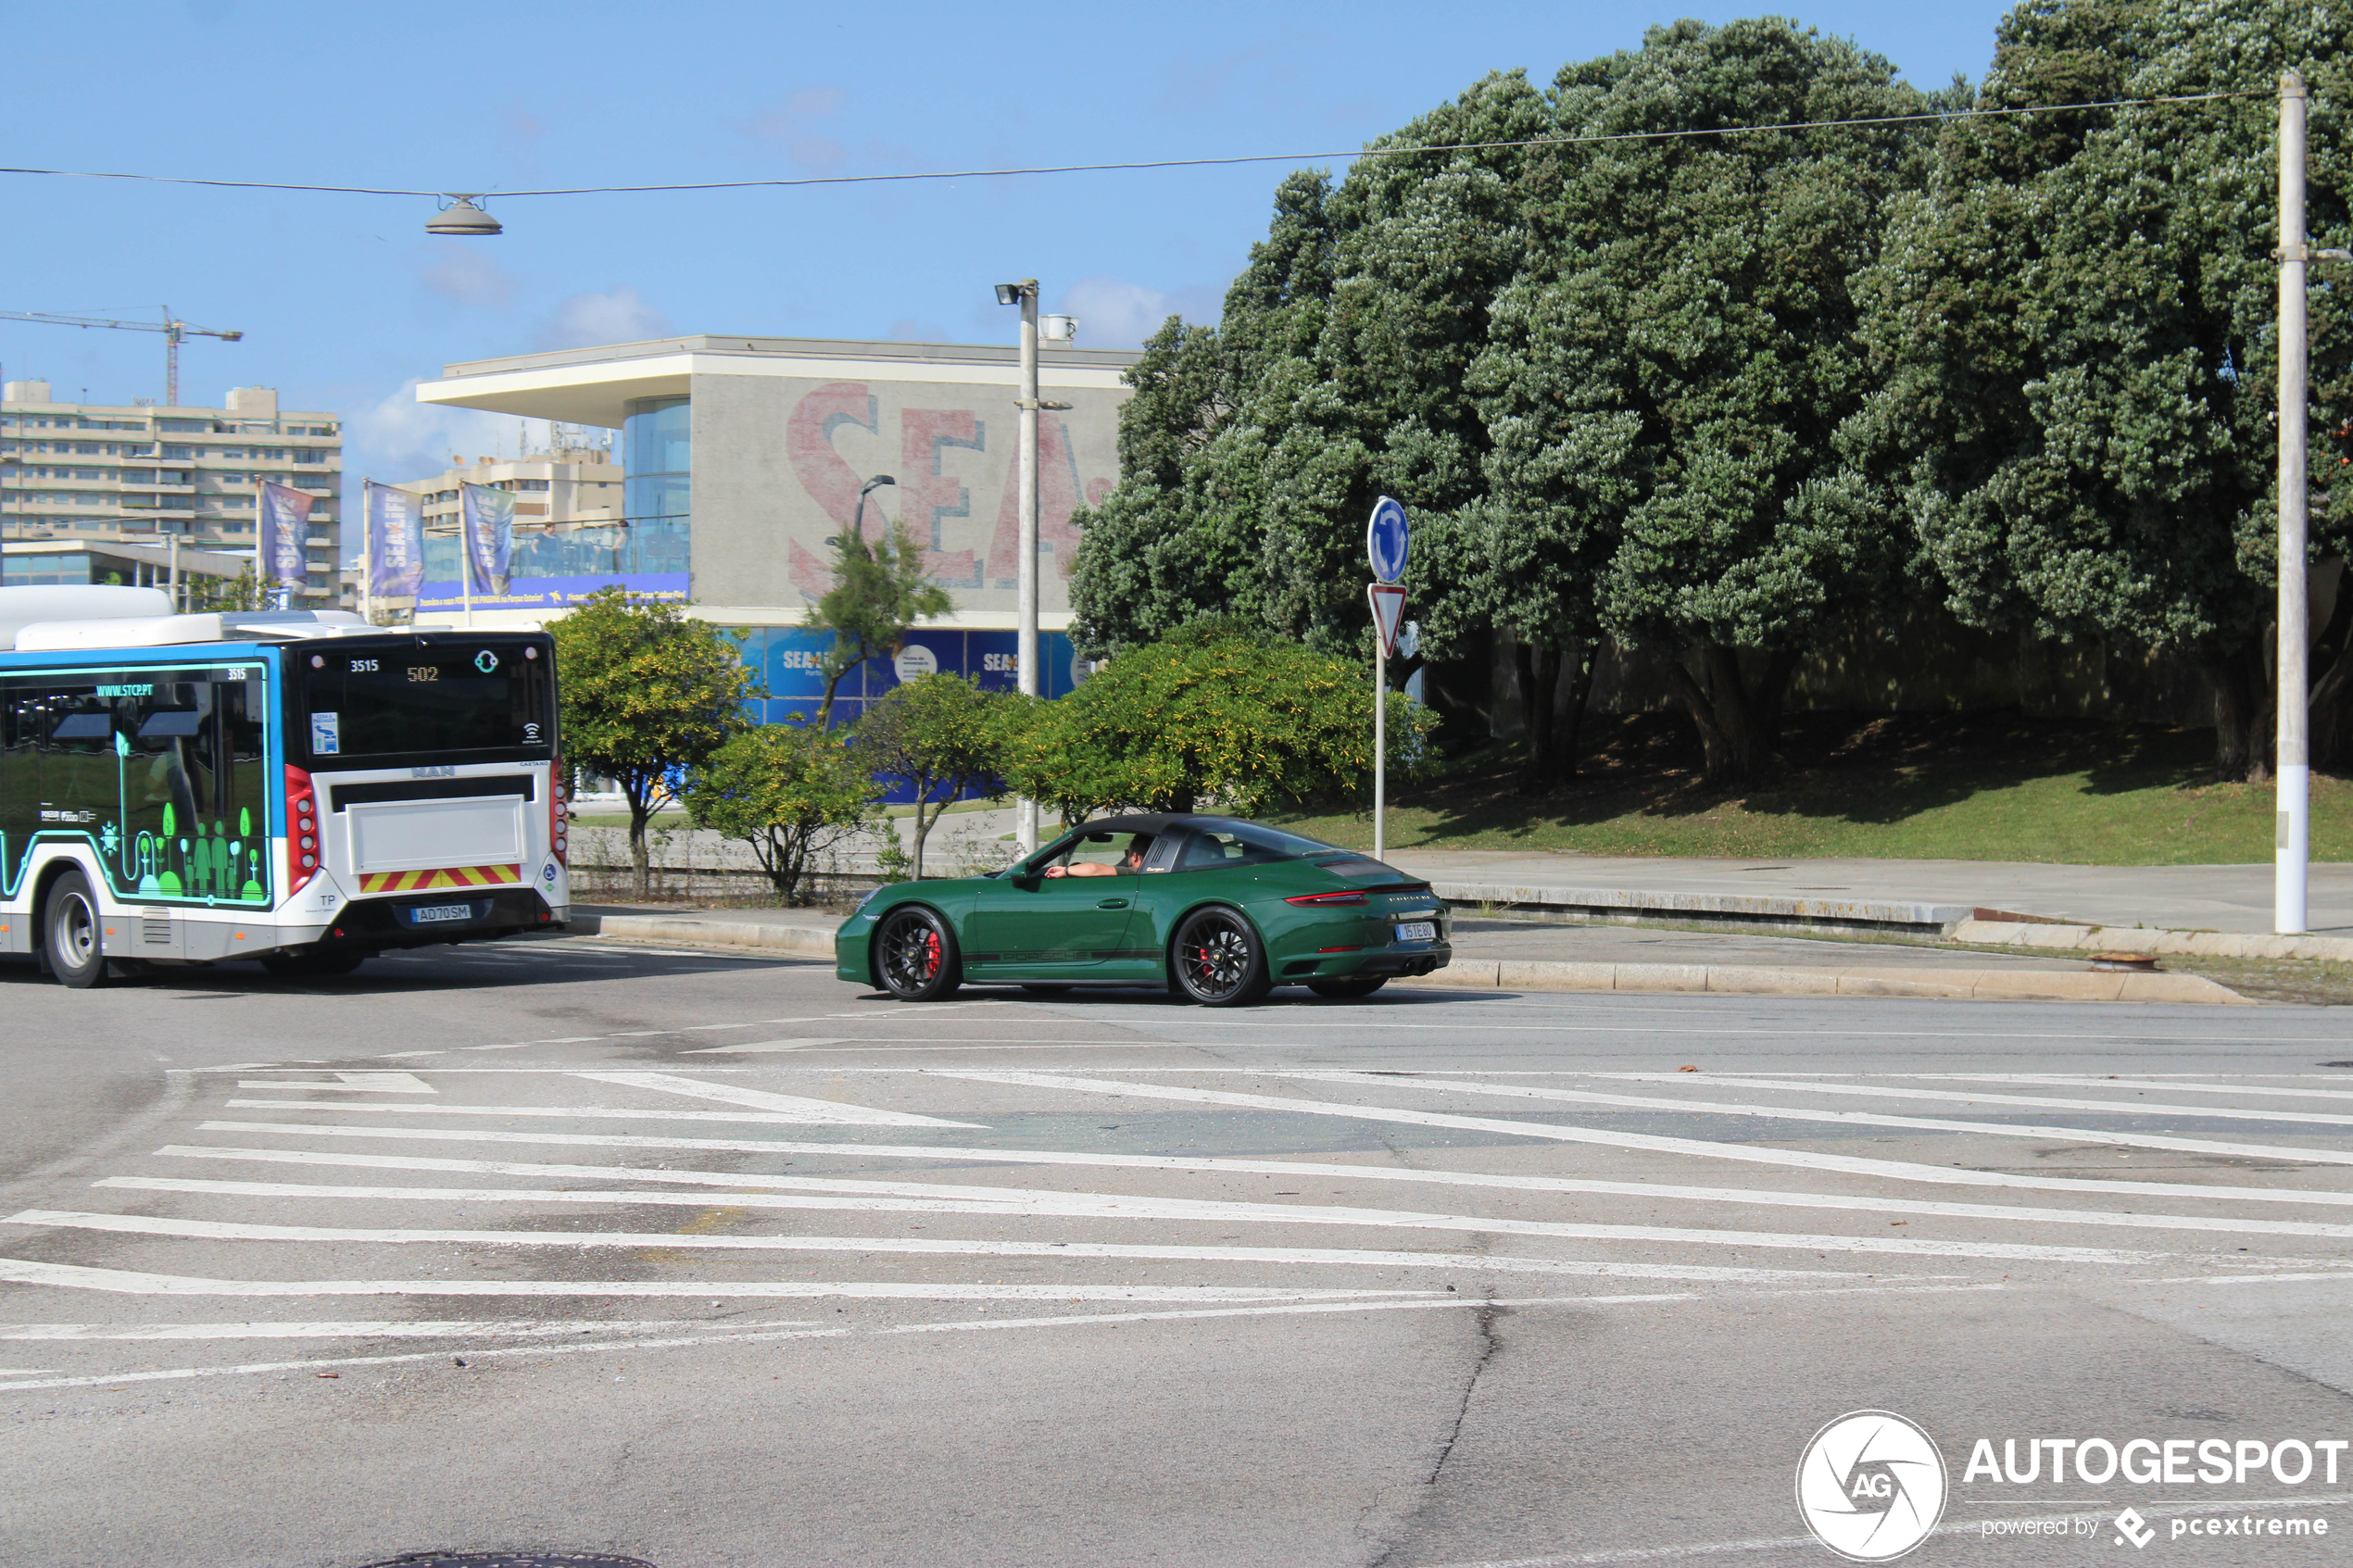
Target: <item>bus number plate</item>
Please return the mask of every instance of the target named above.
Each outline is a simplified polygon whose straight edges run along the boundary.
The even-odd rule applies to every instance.
[[[1395,926],[1395,940],[1402,942],[1435,940],[1437,934],[1435,922],[1401,922]]]
[[[447,905],[417,907],[407,911],[413,923],[468,921],[473,917],[472,905],[464,903]]]

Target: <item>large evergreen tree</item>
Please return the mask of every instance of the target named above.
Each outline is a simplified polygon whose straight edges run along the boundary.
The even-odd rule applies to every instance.
[[[1989,108],[2237,92],[2237,99],[1965,119],[1942,132],[1930,189],[1896,208],[1883,262],[1863,283],[1872,307],[1867,333],[1888,383],[1871,411],[1865,465],[1906,512],[1953,610],[1969,622],[2069,639],[2113,636],[2196,657],[2215,677],[2220,767],[2229,777],[2261,771],[2274,571],[2276,97],[2279,72],[2299,68],[2314,86],[2309,230],[2320,245],[2346,245],[2347,44],[2353,6],[2230,0],[2159,5],[2114,0],[2030,0],[2006,17],[1978,105]],[[2348,324],[2336,290],[2313,294],[2314,411],[2347,414]],[[2339,502],[2315,519],[2314,558],[2343,554],[2351,508]],[[2316,434],[2315,476],[2336,466]]]

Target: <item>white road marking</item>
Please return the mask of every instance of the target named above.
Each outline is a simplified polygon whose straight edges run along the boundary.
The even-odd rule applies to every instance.
[[[703,1326],[693,1320],[611,1320],[560,1322],[536,1319],[433,1321],[379,1320],[191,1323],[0,1323],[0,1342],[29,1341],[112,1342],[117,1341],[203,1341],[229,1339],[537,1337],[597,1333],[673,1332]],[[740,1328],[739,1323],[718,1322],[707,1325],[715,1328]]]
[[[987,1185],[872,1181],[863,1178],[768,1175],[740,1173],[684,1171],[641,1166],[606,1166],[193,1146],[167,1146],[156,1150],[157,1156],[363,1168],[691,1184],[734,1188],[751,1187],[796,1191],[873,1193],[902,1197],[947,1197],[967,1201],[1001,1202],[1013,1198],[1041,1196],[1027,1189]],[[2119,1212],[1921,1203],[1916,1209],[1946,1216],[2224,1234],[2258,1234],[2338,1239],[2353,1238],[2353,1223]],[[1880,1200],[1850,1200],[1836,1207],[1876,1215],[1892,1208]],[[1055,1195],[1126,1202],[1146,1201],[1115,1194]],[[1257,1205],[1260,1209],[1285,1213],[1296,1212],[1296,1206]],[[1655,1199],[1661,1191],[1636,1186],[1637,1195]],[[1165,1199],[1181,1204],[1225,1200]]]
[[[595,1281],[457,1279],[274,1281],[219,1279],[0,1258],[0,1281],[120,1294],[176,1297],[462,1296],[693,1298],[1082,1301],[1139,1300],[1176,1302],[1310,1301],[1428,1296],[1427,1291],[1179,1286],[979,1285],[863,1282],[638,1280]]]
[[[1186,1247],[1089,1243],[1021,1243],[896,1237],[699,1235],[553,1231],[385,1229],[245,1223],[31,1210],[6,1217],[5,1223],[226,1240],[280,1240],[393,1244],[422,1243],[680,1249],[790,1250],[951,1256],[1068,1258],[1341,1265],[1661,1279],[1692,1282],[1865,1278],[1864,1274],[1831,1271],[1639,1264],[1475,1254],[1290,1248]]]
[[[2147,1263],[2170,1257],[2163,1252],[2005,1243],[1949,1242],[1918,1238],[1867,1237],[1499,1219],[1382,1210],[1121,1198],[1090,1194],[1015,1194],[1003,1200],[874,1196],[839,1191],[730,1191],[724,1206],[870,1212],[931,1212],[1026,1217],[1179,1220],[1441,1230],[1471,1233],[1874,1254],[2093,1263]],[[638,1190],[476,1188],[342,1185],[120,1176],[103,1179],[93,1185],[114,1189],[259,1197],[409,1201],[519,1202],[615,1207],[656,1205],[713,1207],[712,1194]],[[892,1184],[811,1184],[834,1188],[888,1188]]]
[[[875,1337],[950,1333],[983,1333],[1052,1328],[1109,1327],[1141,1323],[1211,1321],[1234,1318],[1500,1307],[1516,1309],[1569,1307],[1596,1308],[1671,1304],[1702,1299],[1695,1292],[1639,1295],[1488,1298],[1478,1297],[1179,1310],[1143,1312],[1073,1314],[1024,1319],[966,1320],[865,1327],[772,1328],[661,1340],[626,1340],[583,1344],[490,1348],[467,1351],[468,1357],[550,1356],[675,1348],[776,1340]],[[304,1371],[321,1368],[446,1361],[447,1351],[207,1367],[165,1369],[0,1384],[0,1390],[35,1390]],[[1860,1295],[1918,1293],[1919,1286],[1888,1286],[1835,1292]],[[2001,1290],[2005,1286],[1989,1285],[1930,1289]]]
[[[1113,1096],[1242,1106],[1378,1122],[1456,1128],[1520,1136],[1926,1182],[2059,1188],[2059,1178],[2007,1177],[2003,1174],[1687,1138],[1606,1131],[1555,1123],[1461,1116],[1371,1105],[1186,1088],[1175,1085],[1083,1078],[1040,1072],[931,1068],[916,1070],[933,1075]],[[2084,1182],[2061,1190],[2123,1191],[2126,1185]],[[2176,1190],[2151,1184],[2137,1184],[2144,1190]],[[380,1110],[426,1110],[421,1107],[376,1107]],[[1373,1085],[1393,1085],[1394,1079],[1373,1078]],[[1352,1074],[1336,1073],[1342,1082],[1356,1082]],[[2291,1155],[2300,1159],[2311,1152],[2296,1148]]]
[[[1366,1086],[1395,1086],[1404,1082],[1441,1092],[1543,1100],[1596,1106],[1917,1130],[1954,1132],[2013,1138],[2056,1138],[2070,1142],[2255,1158],[2284,1161],[2353,1165],[2353,1151],[2287,1146],[2241,1144],[2147,1134],[2108,1132],[2083,1128],[2009,1124],[1655,1097],[1608,1095],[1596,1092],[1461,1080],[1370,1075],[1345,1070],[1284,1072],[1279,1076]]]
[[[980,1124],[875,1109],[820,1098],[790,1096],[724,1084],[713,1084],[665,1073],[635,1071],[590,1071],[575,1073],[579,1078],[793,1115],[819,1124],[973,1128]]]
[[[307,1089],[427,1095],[438,1094],[437,1090],[414,1073],[399,1071],[365,1071],[361,1072],[337,1072],[333,1081],[282,1079],[239,1080],[238,1088]]]
[[[2139,1089],[2161,1089],[2171,1092],[2301,1098],[2353,1099],[2353,1091],[2313,1088],[2280,1088],[2244,1084],[2207,1083],[2169,1080],[2156,1074],[2130,1077],[2026,1074],[1891,1073],[1886,1076],[1943,1081],[2001,1083],[2033,1086],[2047,1085],[2121,1090]],[[2213,1114],[2200,1110],[2197,1114]]]
[[[699,1150],[996,1163],[1254,1173],[1473,1186],[1512,1191],[1583,1193],[1694,1201],[1748,1203],[1993,1219],[2086,1218],[2086,1212],[1748,1188],[1720,1188],[1658,1183],[1520,1175],[1276,1160],[1107,1154],[961,1147],[476,1130],[207,1121],[197,1130],[333,1137],[670,1150]],[[2324,1207],[2353,1207],[2353,1192],[2037,1176],[1840,1157],[1826,1170],[1920,1183],[2086,1194],[2105,1198],[2147,1196],[2179,1199],[2288,1203]]]
[[[811,1113],[745,1110],[696,1110],[598,1107],[545,1107],[385,1104],[339,1104],[323,1102],[233,1098],[224,1102],[228,1109],[297,1109],[318,1111],[358,1110],[379,1114],[387,1113],[640,1121],[691,1121],[802,1126],[824,1124],[861,1125],[878,1124],[869,1120]],[[969,1128],[981,1124],[921,1118],[915,1124]],[[841,1107],[851,1112],[862,1108]],[[874,1111],[873,1116],[892,1114]]]
[[[808,1038],[790,1038],[741,1043],[712,1047],[701,1047],[681,1054],[724,1054],[795,1051],[841,1043],[841,1037],[812,1037]]]
[[[1778,1080],[1743,1074],[1736,1086],[1750,1088],[1774,1087],[1799,1093],[1963,1103],[1993,1109],[2010,1106],[2322,1125],[2353,1126],[2353,1115],[2182,1105],[2153,1102],[1976,1093],[1958,1090],[1931,1090],[1863,1083],[1830,1083]],[[1600,1073],[1592,1076],[1608,1080],[1688,1085],[1708,1084],[1711,1075],[1666,1073]],[[2117,1088],[2187,1086],[2121,1084],[2103,1085]],[[2228,1090],[2215,1085],[2216,1092],[2246,1092]],[[1719,1077],[1713,1080],[1720,1085],[1730,1081]]]

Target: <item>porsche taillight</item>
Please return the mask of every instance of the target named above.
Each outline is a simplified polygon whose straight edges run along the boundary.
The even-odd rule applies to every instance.
[[[569,794],[564,768],[560,757],[551,759],[548,794],[549,810],[549,841],[552,852],[559,862],[568,866],[568,846]]]
[[[299,893],[318,873],[322,843],[316,797],[310,775],[304,770],[290,765],[285,768],[287,896]]]
[[[1349,890],[1298,896],[1286,898],[1284,902],[1296,906],[1318,907],[1349,905],[1361,906],[1369,902],[1364,892]]]

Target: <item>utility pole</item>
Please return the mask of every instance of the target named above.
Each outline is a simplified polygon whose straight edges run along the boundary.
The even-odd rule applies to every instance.
[[[1013,303],[1008,293],[1015,295],[1020,307],[1019,358],[1020,395],[1019,402],[1017,505],[1018,526],[1017,599],[1017,680],[1019,692],[1034,697],[1042,694],[1039,679],[1038,552],[1038,427],[1039,404],[1038,282],[1031,278],[998,290],[1001,303]],[[1016,841],[1023,855],[1037,849],[1039,838],[1038,801],[1025,797],[1016,802]]]
[[[2275,933],[2295,935],[2307,931],[2309,825],[2308,621],[2307,268],[2309,256],[2305,227],[2307,89],[2301,75],[2292,69],[2281,77],[2279,121],[2279,229],[2277,427],[2278,556],[2275,886]]]

